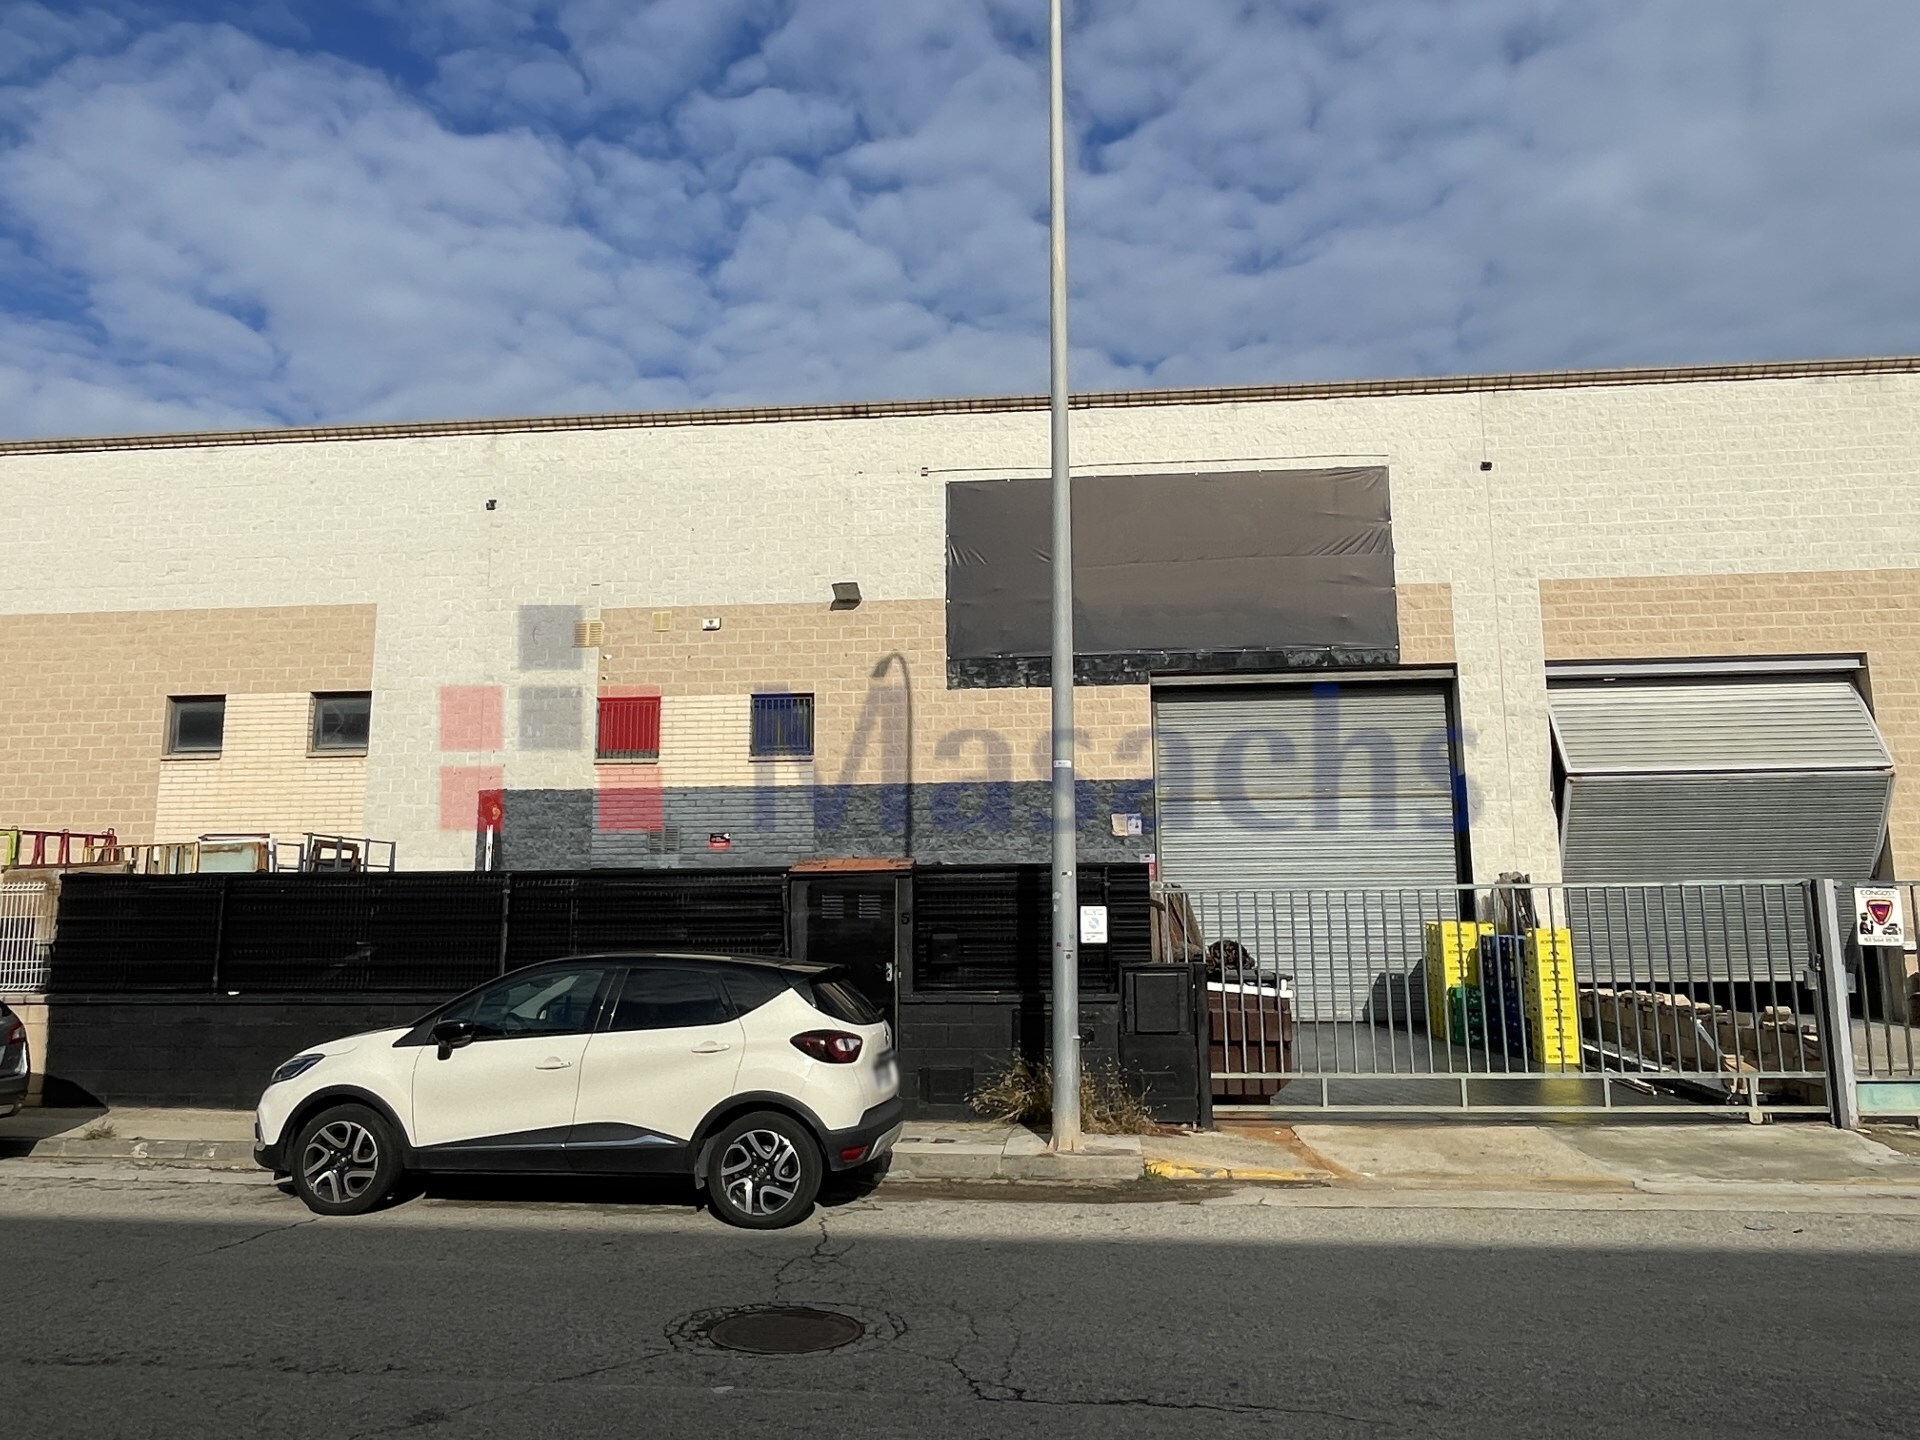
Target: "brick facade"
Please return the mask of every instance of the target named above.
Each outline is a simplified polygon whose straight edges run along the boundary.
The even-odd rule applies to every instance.
[[[141,844],[157,837],[168,696],[228,695],[230,722],[256,712],[250,698],[327,691],[370,690],[373,682],[374,607],[366,605],[239,609],[123,611],[86,614],[15,613],[0,619],[0,825],[113,831]],[[304,758],[304,727],[296,738]]]
[[[951,479],[1042,474],[1048,446],[1045,405],[1019,400],[381,430],[0,446],[0,526],[19,539],[0,590],[0,815],[21,824],[112,825],[138,837],[157,823],[159,704],[170,691],[274,695],[372,686],[379,700],[366,773],[365,830],[397,841],[406,867],[468,868],[474,855],[469,803],[442,807],[450,773],[496,778],[512,793],[588,796],[603,779],[590,745],[599,685],[658,686],[666,696],[661,789],[746,792],[734,736],[754,687],[809,689],[819,698],[816,784],[971,783],[993,776],[1044,786],[1045,693],[948,691],[944,677],[945,487]],[[1390,478],[1405,663],[1455,665],[1477,869],[1558,874],[1544,668],[1569,586],[1601,581],[1905,573],[1920,553],[1920,360],[1672,372],[1510,377],[1085,399],[1075,415],[1075,454],[1081,474],[1384,463]],[[1148,694],[1139,687],[1082,691],[1083,776],[1128,785],[1150,771]],[[1904,758],[1916,722],[1874,615],[1854,624],[1836,599],[1822,647],[1875,652],[1876,706]],[[501,694],[505,726],[479,750],[441,748],[442,693],[451,686]],[[171,659],[179,611],[234,614],[205,665]],[[1647,606],[1646,653],[1703,649],[1686,617]],[[605,617],[604,666],[552,639],[574,614]],[[289,616],[353,616],[350,644],[288,630]],[[867,601],[854,611],[828,608],[834,581],[858,580]],[[900,660],[912,671],[911,756]],[[264,673],[238,675],[241,651]]]
[[[261,833],[296,842],[305,832],[350,836],[364,835],[365,754],[314,754],[310,747],[313,702],[310,691],[287,695],[233,694],[227,700],[223,749],[217,757],[170,757],[161,759],[153,840],[163,843],[192,840],[206,833]]]
[[[1550,660],[1607,660],[1864,654],[1873,709],[1901,774],[1920,762],[1920,569],[1545,581],[1540,586],[1544,651]],[[1920,860],[1920,798],[1911,782],[1896,784],[1890,828],[1895,867]]]

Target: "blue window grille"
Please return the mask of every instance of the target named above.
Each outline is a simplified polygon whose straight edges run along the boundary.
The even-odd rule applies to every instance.
[[[807,694],[757,694],[752,697],[751,757],[758,759],[811,759],[814,747],[814,696]]]

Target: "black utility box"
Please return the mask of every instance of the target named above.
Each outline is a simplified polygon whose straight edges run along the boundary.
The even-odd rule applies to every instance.
[[[1211,1076],[1208,1061],[1208,1020],[1205,964],[1134,963],[1121,966],[1121,1021],[1118,1045],[1121,1067],[1130,1082],[1141,1091],[1156,1120],[1210,1129],[1212,1122]]]

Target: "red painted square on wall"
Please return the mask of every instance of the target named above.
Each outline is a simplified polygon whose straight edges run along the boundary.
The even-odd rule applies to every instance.
[[[666,827],[666,791],[660,787],[660,772],[654,768],[621,772],[610,766],[601,772],[601,782],[593,798],[593,826],[606,832],[643,831],[657,836]]]
[[[444,831],[472,832],[483,827],[480,808],[482,795],[499,794],[504,791],[504,771],[502,766],[443,766],[440,770],[440,828]]]
[[[502,750],[504,743],[504,687],[496,685],[442,686],[439,693],[439,747],[442,751],[481,752]]]

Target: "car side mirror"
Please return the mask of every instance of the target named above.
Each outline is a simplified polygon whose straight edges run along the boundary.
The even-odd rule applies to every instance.
[[[443,1020],[433,1027],[431,1037],[438,1047],[438,1058],[443,1060],[449,1057],[452,1051],[472,1043],[476,1036],[475,1027],[470,1020]]]

